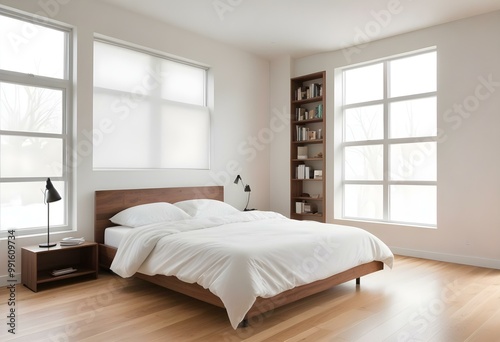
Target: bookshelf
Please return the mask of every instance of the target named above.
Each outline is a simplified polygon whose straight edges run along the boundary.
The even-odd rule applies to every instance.
[[[290,217],[294,219],[326,222],[326,201],[325,197],[326,161],[325,153],[326,149],[326,105],[325,99],[326,71],[296,77],[291,79],[291,101],[290,110],[291,120],[290,173],[291,190],[290,207]]]

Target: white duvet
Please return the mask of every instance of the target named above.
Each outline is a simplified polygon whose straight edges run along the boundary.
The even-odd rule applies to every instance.
[[[197,283],[218,296],[225,305],[232,327],[236,329],[257,297],[271,297],[291,288],[325,278],[358,265],[376,260],[384,262],[387,266],[392,267],[393,255],[388,247],[375,236],[361,229],[339,225],[291,220],[275,212],[251,211],[227,216],[185,220],[151,225],[135,228],[121,241],[110,270],[123,277],[129,277],[138,272],[149,275],[160,274],[174,276],[187,283]]]

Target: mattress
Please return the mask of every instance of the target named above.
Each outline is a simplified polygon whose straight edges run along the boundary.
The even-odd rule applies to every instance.
[[[118,248],[122,240],[133,228],[129,227],[119,226],[113,226],[115,227],[110,227],[105,229],[104,238],[104,242],[105,244],[113,247]]]

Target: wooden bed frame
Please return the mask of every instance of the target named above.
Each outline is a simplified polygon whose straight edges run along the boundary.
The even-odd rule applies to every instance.
[[[112,216],[124,209],[137,205],[155,202],[167,202],[172,203],[183,200],[207,198],[224,201],[223,186],[203,186],[199,187],[163,188],[95,191],[95,226],[94,236],[95,242],[99,243],[99,265],[108,270],[116,253],[116,248],[104,244],[104,229],[114,225],[109,220]],[[291,289],[271,298],[258,298],[248,313],[241,325],[246,326],[250,318],[275,309],[286,304],[293,302],[350,280],[356,279],[356,284],[360,284],[360,277],[383,269],[383,262],[375,261],[363,264],[325,279]],[[220,298],[198,284],[191,284],[180,281],[176,277],[159,275],[152,276],[136,273],[135,277],[142,279],[222,308],[225,308]]]

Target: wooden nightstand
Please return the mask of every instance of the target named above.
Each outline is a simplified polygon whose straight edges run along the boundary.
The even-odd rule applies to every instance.
[[[23,284],[36,293],[40,284],[49,283],[71,278],[87,276],[96,279],[98,275],[98,244],[94,242],[84,242],[84,244],[72,246],[62,246],[58,245],[50,248],[41,248],[37,246],[23,247],[21,251],[22,261],[21,277]],[[51,271],[67,268],[72,267],[77,271],[59,276],[53,276]]]

